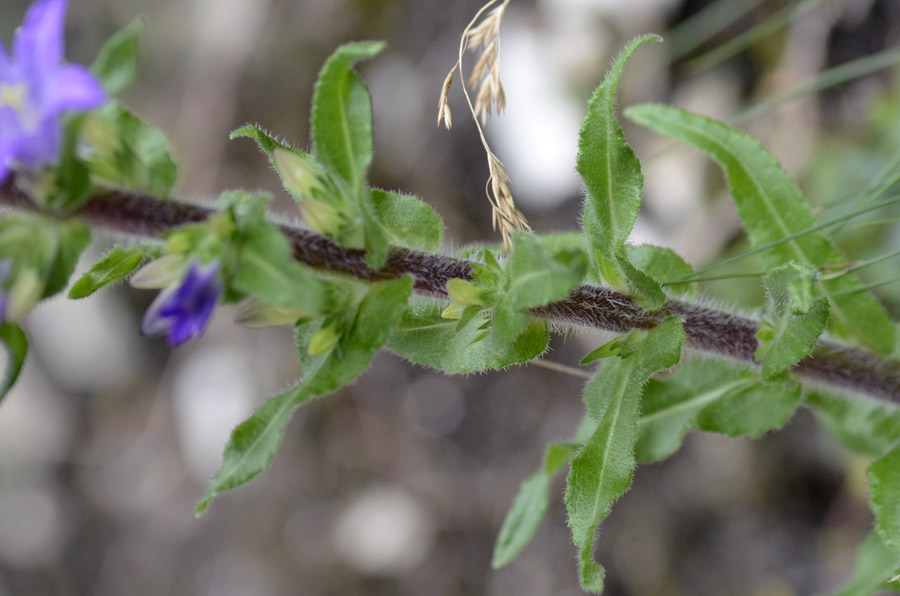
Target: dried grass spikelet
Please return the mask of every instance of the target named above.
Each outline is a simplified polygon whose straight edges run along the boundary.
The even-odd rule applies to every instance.
[[[462,71],[462,59],[465,52],[481,49],[481,53],[466,83],[461,86],[488,158],[490,177],[486,184],[486,194],[492,206],[492,217],[494,229],[499,227],[506,250],[510,249],[510,240],[515,229],[530,229],[524,215],[516,208],[509,186],[509,177],[500,161],[492,151],[487,143],[482,127],[489,115],[495,113],[500,114],[505,106],[505,95],[500,76],[499,53],[499,30],[501,21],[510,0],[504,0],[502,4],[496,7],[478,24],[483,14],[499,0],[490,0],[478,12],[463,32],[459,48],[458,59],[446,77],[440,94],[437,124],[450,129],[452,125],[452,118],[447,98],[455,72],[459,70],[461,78],[465,78]],[[479,84],[474,106],[466,87],[474,87]]]

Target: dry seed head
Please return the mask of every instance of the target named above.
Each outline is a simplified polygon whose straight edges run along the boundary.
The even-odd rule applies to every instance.
[[[451,111],[448,104],[448,95],[452,82],[456,67],[454,67],[448,74],[443,84],[439,101],[439,110],[437,124],[439,126],[443,123],[448,131],[452,126],[452,118]]]
[[[495,111],[500,114],[505,106],[505,93],[501,82],[499,63],[499,31],[502,18],[510,0],[505,0],[478,23],[485,11],[499,0],[490,0],[478,12],[464,31],[461,39],[457,61],[448,74],[442,87],[439,103],[438,126],[442,123],[449,129],[452,123],[447,97],[454,73],[458,69],[463,80],[462,88],[488,159],[490,175],[486,185],[486,194],[492,206],[492,220],[495,231],[499,227],[503,239],[505,250],[509,251],[513,232],[517,229],[530,229],[525,217],[515,206],[509,186],[509,177],[502,164],[489,147],[482,128],[489,114]],[[468,50],[477,51],[480,46],[481,53],[467,82],[462,71],[462,56]],[[467,87],[475,87],[480,82],[474,105],[470,98]]]

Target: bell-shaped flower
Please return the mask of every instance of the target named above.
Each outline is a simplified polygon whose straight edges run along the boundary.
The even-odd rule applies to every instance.
[[[218,275],[219,265],[217,261],[203,267],[194,261],[181,282],[171,285],[160,293],[145,313],[142,323],[142,332],[146,335],[157,335],[166,334],[168,343],[171,347],[175,347],[192,338],[202,335],[211,317],[223,288]]]
[[[12,167],[18,164],[35,167],[54,162],[59,151],[62,125],[60,119],[63,112],[86,110],[96,107],[104,101],[105,94],[98,80],[83,66],[63,64],[63,27],[67,0],[38,0],[28,9],[23,23],[16,33],[9,53],[0,42],[0,183],[4,180]]]

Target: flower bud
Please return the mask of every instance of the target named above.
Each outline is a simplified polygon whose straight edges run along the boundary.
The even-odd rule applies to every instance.
[[[311,314],[302,309],[286,307],[267,303],[256,299],[252,299],[242,306],[235,316],[234,322],[242,327],[255,328],[270,327],[296,324],[300,320],[310,318]]]
[[[469,281],[457,278],[453,278],[447,281],[446,287],[448,294],[453,303],[464,307],[473,306],[486,306],[487,303],[485,299],[484,292],[479,286]]]
[[[18,274],[9,292],[4,315],[5,320],[16,321],[27,313],[39,300],[45,288],[45,282],[41,279],[36,271],[30,268],[24,268]]]
[[[277,169],[283,181],[298,197],[303,198],[314,196],[323,190],[318,174],[314,166],[305,158],[291,151],[280,148],[275,148],[272,155]]]
[[[153,261],[142,267],[130,277],[129,283],[132,287],[140,289],[158,289],[166,287],[174,283],[180,279],[186,267],[186,260],[183,254],[169,254]]]
[[[334,207],[322,200],[310,198],[300,200],[299,209],[302,217],[313,230],[323,235],[334,236],[339,229],[341,222],[341,216]]]
[[[341,335],[337,330],[336,326],[333,322],[320,328],[314,333],[309,343],[307,351],[310,356],[318,356],[332,349],[339,340]]]

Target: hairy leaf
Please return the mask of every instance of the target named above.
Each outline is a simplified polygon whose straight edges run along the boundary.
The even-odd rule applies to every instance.
[[[593,593],[601,593],[605,571],[602,566],[594,562],[592,553],[595,531],[601,521],[609,514],[612,504],[630,487],[635,465],[634,448],[641,397],[644,386],[653,373],[678,363],[685,334],[677,318],[669,318],[662,324],[648,332],[641,346],[628,357],[607,361],[586,387],[584,396],[588,411],[597,422],[596,429],[573,460],[567,480],[565,499],[574,541],[579,550],[579,567],[582,588]]]
[[[115,247],[78,280],[70,289],[68,297],[72,299],[80,299],[91,295],[98,290],[127,276],[131,273],[141,264],[144,254],[140,248],[125,248]]]
[[[663,284],[680,280],[693,274],[693,268],[679,255],[674,250],[647,244],[634,246],[626,244],[626,250],[629,261],[637,268],[653,279]],[[662,287],[668,296],[679,298],[693,298],[696,294],[696,282],[674,284]]]
[[[637,460],[643,462],[666,458],[677,450],[685,434],[691,430],[720,433],[732,437],[747,435],[757,437],[770,430],[781,427],[795,410],[800,399],[800,386],[797,382],[769,383],[762,381],[756,371],[721,361],[708,359],[687,361],[672,375],[664,381],[650,380],[644,392],[638,428],[638,437],[635,448]]]
[[[895,564],[900,558],[900,442],[868,467],[867,476],[869,482],[870,504],[876,519],[875,528],[886,546],[892,550],[895,556]]]
[[[555,473],[568,463],[577,448],[576,444],[566,443],[557,443],[548,445],[541,468],[533,475],[523,482],[512,506],[506,516],[494,548],[492,567],[498,569],[513,561],[533,537],[548,508],[550,483]]]
[[[385,48],[384,42],[359,42],[344,45],[338,48],[326,62],[321,71],[315,86],[311,122],[311,134],[316,158],[344,179],[354,191],[362,189],[366,170],[372,158],[372,114],[371,99],[364,83],[352,70],[353,64],[360,60],[373,57]]]
[[[531,318],[526,309],[545,305],[566,297],[582,280],[586,272],[587,260],[582,251],[575,249],[564,249],[552,253],[544,248],[539,238],[533,235],[517,231],[514,235],[512,251],[507,264],[508,286],[494,313],[492,335],[496,346],[507,344],[528,328]]]
[[[756,357],[763,360],[762,375],[770,379],[784,372],[812,352],[828,322],[829,308],[826,298],[812,298],[812,289],[815,272],[811,267],[788,263],[769,271],[764,277],[768,306],[766,316],[760,325],[758,337],[761,341]]]
[[[24,364],[28,349],[28,345],[27,338],[21,328],[16,324],[3,321],[0,325],[0,340],[7,351],[8,355],[8,359],[2,385],[0,388],[0,401],[1,403],[18,378]]]
[[[440,245],[443,235],[443,222],[438,214],[426,203],[417,197],[399,193],[372,189],[372,201],[376,217],[387,232],[391,244],[426,251],[436,251]]]
[[[293,259],[291,246],[287,239],[275,225],[262,220],[247,225],[243,235],[239,256],[238,269],[233,281],[234,286],[244,292],[276,305],[296,308],[307,311],[310,317],[326,312],[331,298],[326,283],[314,277],[308,269]]]
[[[773,155],[752,138],[720,122],[663,105],[642,105],[629,108],[625,113],[630,119],[659,133],[692,145],[707,153],[723,167],[740,216],[754,246],[759,247],[778,242],[815,225],[815,220],[796,183],[787,175]],[[823,294],[849,291],[853,292],[828,297],[835,331],[845,336],[851,336],[870,348],[882,354],[890,354],[895,344],[895,330],[886,313],[851,273],[826,280],[817,281],[817,286]],[[816,267],[846,263],[846,258],[820,233],[810,233],[776,244],[760,254],[770,268],[792,261]]]
[[[168,197],[174,189],[178,179],[178,169],[170,154],[166,139],[160,131],[146,123],[115,101],[111,101],[88,116],[84,126],[84,136],[94,149],[88,160],[92,174],[108,184],[142,191],[162,197]]]
[[[366,369],[375,353],[382,347],[392,328],[399,321],[412,288],[412,277],[372,284],[359,306],[351,327],[330,350],[306,360],[303,383],[281,395],[269,399],[247,420],[239,425],[233,432],[224,452],[222,469],[211,482],[208,492],[196,507],[196,514],[202,514],[216,495],[238,487],[252,479],[269,465],[282,440],[284,428],[296,407],[312,399],[333,391],[350,382]],[[297,326],[298,351],[306,355],[306,346],[322,324],[322,320]]]
[[[99,79],[108,95],[113,96],[117,95],[131,85],[137,73],[137,61],[138,37],[144,26],[144,18],[138,18],[112,36],[103,46],[91,67],[91,71]]]
[[[495,345],[488,337],[484,337],[484,326],[488,321],[484,313],[477,313],[461,328],[457,330],[458,321],[441,318],[443,304],[430,299],[417,298],[412,300],[409,309],[387,342],[387,346],[396,353],[413,362],[434,367],[451,374],[460,374],[500,369],[511,364],[525,362],[539,356],[547,348],[548,338],[546,323],[538,319],[532,320],[526,330],[509,344]]]
[[[630,56],[644,43],[651,40],[662,41],[657,35],[646,35],[633,40],[619,56],[602,83],[595,91],[589,103],[587,113],[581,127],[576,167],[585,184],[586,194],[582,223],[592,249],[592,259],[597,267],[608,264],[616,268],[629,282],[647,308],[657,308],[663,305],[665,296],[658,284],[653,279],[628,263],[623,244],[631,232],[640,207],[643,183],[639,161],[626,141],[615,114],[615,94],[618,81]],[[615,288],[617,279],[611,271],[607,271],[607,279]]]
[[[900,440],[900,408],[885,402],[859,398],[853,399],[832,394],[819,389],[805,392],[804,402],[814,409],[822,421],[843,444],[855,451],[877,457],[884,453],[889,447]]]
[[[65,289],[81,255],[90,242],[91,236],[89,228],[82,222],[78,220],[69,220],[55,224],[55,232],[58,238],[55,257],[45,277],[46,283],[42,298],[48,298]]]
[[[900,591],[900,582],[889,582],[893,578],[898,565],[898,555],[886,547],[877,532],[871,531],[860,547],[855,571],[847,586],[834,596],[870,596],[881,590]]]

